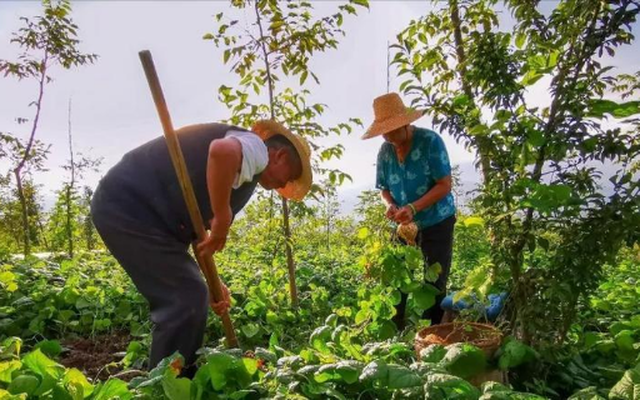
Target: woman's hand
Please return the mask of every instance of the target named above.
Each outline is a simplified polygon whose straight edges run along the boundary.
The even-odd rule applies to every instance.
[[[409,223],[413,221],[414,215],[412,208],[408,206],[404,206],[397,211],[395,215],[395,222],[399,224],[405,224]]]
[[[394,204],[389,204],[385,213],[386,218],[390,220],[395,221],[396,215],[398,211],[398,207]]]

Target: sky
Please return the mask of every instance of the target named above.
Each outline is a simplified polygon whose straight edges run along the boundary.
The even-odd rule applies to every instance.
[[[72,129],[75,151],[104,159],[100,173],[86,175],[85,183],[95,187],[100,177],[128,151],[162,134],[161,128],[138,57],[139,50],[148,49],[152,52],[175,127],[224,119],[231,114],[217,99],[217,88],[223,84],[229,85],[238,81],[222,61],[222,52],[210,41],[201,40],[203,35],[216,29],[214,15],[229,8],[228,2],[116,1],[84,1],[73,3],[73,20],[78,25],[81,51],[99,54],[96,64],[65,71],[60,68],[52,71],[54,82],[46,86],[38,138],[53,146],[47,164],[49,171],[38,175],[37,182],[43,185],[45,200],[50,206],[56,189],[60,188],[64,172],[60,166],[67,161],[68,103],[72,101]],[[328,108],[321,122],[331,125],[352,117],[361,118],[366,126],[373,121],[372,103],[374,98],[386,92],[387,43],[413,19],[426,14],[433,5],[427,1],[374,1],[369,10],[359,10],[359,16],[346,18],[344,26],[346,33],[338,48],[316,56],[310,64],[322,83],[311,87],[311,101],[326,103]],[[354,182],[348,182],[338,191],[344,209],[349,210],[362,190],[374,188],[376,154],[383,139],[359,140],[362,130],[349,136],[330,138],[325,144],[342,143],[346,149],[342,159],[328,164],[350,174]],[[0,77],[0,131],[13,133],[24,138],[28,137],[29,125],[14,122],[17,117],[32,118],[34,108],[28,106],[38,93],[36,83]],[[40,11],[39,1],[4,1],[0,2],[0,59],[14,59],[18,52],[17,46],[9,43],[12,33],[22,26],[19,17],[37,15]],[[475,156],[447,135],[443,135],[453,165],[460,165],[463,180],[469,189],[479,178],[472,165]],[[630,71],[640,65],[640,47],[637,43],[619,52],[615,60],[621,69]],[[339,2],[313,2],[318,14],[323,15],[336,8]],[[543,103],[548,96],[544,89],[530,94]],[[430,120],[425,116],[416,125],[430,127]],[[397,88],[400,80],[391,76],[391,90]],[[505,13],[504,17],[508,26],[510,17]]]

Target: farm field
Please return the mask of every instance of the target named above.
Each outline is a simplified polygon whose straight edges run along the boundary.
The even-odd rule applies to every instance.
[[[0,22],[11,21],[10,30],[0,28],[0,400],[415,399],[521,399],[640,400],[640,51],[636,37],[640,4],[634,0],[565,0],[554,2],[459,0],[412,2],[234,0],[228,3],[128,2],[78,2],[45,0],[41,3],[6,2],[0,9]],[[199,85],[225,114],[220,123],[175,130],[169,116],[213,118],[185,97],[212,54],[214,84]],[[198,312],[207,312],[202,344],[195,353],[157,357],[159,349],[178,349],[200,328],[186,322]],[[205,28],[189,41],[162,39],[157,32],[181,38],[189,26],[180,17],[188,14],[196,27],[200,10],[210,6]],[[99,113],[116,99],[84,92],[89,81],[93,91],[125,90],[117,118]],[[114,41],[96,40],[95,15],[126,12],[99,35],[114,35]],[[180,48],[193,54],[192,67],[167,54]],[[157,136],[131,136],[127,126],[151,128]],[[135,31],[130,49],[113,43]],[[182,334],[161,342],[173,324]],[[176,26],[166,27],[162,20],[175,12]],[[148,15],[147,31],[139,31],[139,17]],[[381,71],[364,70],[359,58]],[[139,43],[152,47],[158,71],[150,54]],[[206,146],[196,142],[206,130]],[[113,75],[105,79],[103,61]],[[19,108],[15,99],[31,99]]]

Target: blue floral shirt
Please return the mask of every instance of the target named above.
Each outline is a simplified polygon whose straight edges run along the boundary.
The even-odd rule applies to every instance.
[[[451,174],[451,168],[447,150],[441,137],[432,130],[415,127],[411,147],[403,163],[399,162],[394,147],[390,143],[385,142],[378,153],[376,187],[382,190],[389,190],[397,205],[401,207],[419,199],[431,189],[437,181]],[[417,213],[414,219],[420,230],[434,225],[455,214],[456,210],[452,193],[449,194],[432,206]]]

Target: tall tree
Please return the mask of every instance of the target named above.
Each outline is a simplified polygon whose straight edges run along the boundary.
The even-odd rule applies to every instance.
[[[29,150],[28,157],[24,158],[29,145],[24,141],[10,134],[0,133],[0,158],[6,158],[13,167],[26,159],[20,174],[20,180],[16,181],[16,185],[12,185],[12,175],[15,176],[13,171],[9,171],[3,176],[2,184],[5,189],[5,200],[2,205],[3,224],[11,233],[12,239],[19,243],[25,256],[30,254],[31,245],[40,235],[41,231],[40,227],[42,223],[41,219],[42,215],[38,187],[33,181],[33,173],[45,171],[45,162],[50,152],[50,145],[46,145],[38,140],[34,140]]]
[[[342,155],[343,147],[339,145],[321,148],[315,141],[319,138],[351,131],[353,124],[361,125],[360,120],[354,119],[330,128],[324,128],[317,122],[327,106],[323,104],[308,104],[307,98],[310,93],[305,85],[309,77],[319,84],[319,79],[308,66],[312,54],[336,48],[338,43],[337,36],[345,34],[341,28],[345,14],[356,14],[356,7],[368,7],[367,0],[353,0],[337,6],[336,12],[322,18],[314,18],[312,4],[305,1],[292,1],[284,3],[268,0],[234,0],[231,5],[237,9],[251,10],[256,19],[242,28],[236,19],[223,22],[223,13],[216,15],[216,20],[220,23],[215,33],[205,34],[204,39],[213,40],[217,46],[224,48],[223,61],[231,64],[231,69],[240,79],[237,89],[224,85],[219,88],[220,99],[232,110],[231,123],[249,126],[258,119],[267,118],[280,121],[308,140],[315,151],[313,160],[316,173],[327,175],[332,182],[342,182],[350,177],[342,171],[322,168],[320,162]],[[297,305],[297,291],[295,283],[295,268],[292,246],[289,203],[284,197],[281,202],[285,249],[287,257],[292,304]],[[298,87],[283,87],[282,80],[286,77],[298,79]],[[312,196],[321,189],[317,184],[313,186]],[[261,94],[266,88],[266,99]]]
[[[78,153],[74,153],[71,118],[72,104],[71,99],[69,99],[68,112],[68,143],[69,157],[68,164],[64,165],[63,169],[69,173],[68,181],[64,185],[64,196],[65,220],[64,224],[65,228],[67,247],[67,252],[69,257],[74,257],[74,232],[81,230],[82,223],[81,218],[82,200],[77,185],[87,171],[97,171],[102,162],[102,158],[94,158]],[[83,195],[87,195],[86,189]],[[87,236],[87,244],[90,240]]]
[[[564,0],[550,13],[542,12],[539,2],[503,1],[517,22],[510,32],[501,27],[495,0],[450,0],[436,6],[434,11],[414,21],[397,36],[394,61],[404,79],[399,89],[412,99],[413,106],[426,110],[438,128],[475,151],[483,178],[480,209],[489,227],[495,275],[509,275],[515,312],[511,316],[512,329],[528,341],[559,343],[564,340],[581,297],[593,290],[600,278],[602,264],[611,260],[624,240],[637,240],[639,211],[637,165],[640,149],[638,121],[627,118],[640,113],[640,102],[621,102],[615,91],[634,92],[633,75],[616,76],[610,62],[617,48],[633,42],[631,28],[640,9],[637,1]],[[529,92],[532,88],[545,86],[550,98],[542,104],[534,104]],[[597,167],[603,163],[616,166],[616,172],[604,177]],[[603,177],[613,182],[609,191],[600,189]],[[606,123],[609,117],[617,118],[616,124]]]
[[[23,181],[25,168],[30,161],[37,131],[43,104],[45,85],[53,80],[49,72],[54,66],[58,65],[65,69],[94,62],[97,56],[93,54],[85,54],[78,50],[77,27],[70,18],[71,6],[69,0],[43,0],[43,14],[32,19],[21,17],[25,26],[14,33],[11,42],[17,44],[23,51],[15,62],[0,60],[0,70],[4,75],[22,79],[34,80],[38,84],[37,99],[30,104],[35,106],[34,116],[31,124],[31,130],[22,156],[13,167],[13,173],[15,178],[22,209],[23,226],[26,232],[28,225],[28,213]],[[24,243],[24,255],[30,254],[30,240],[25,232]]]

